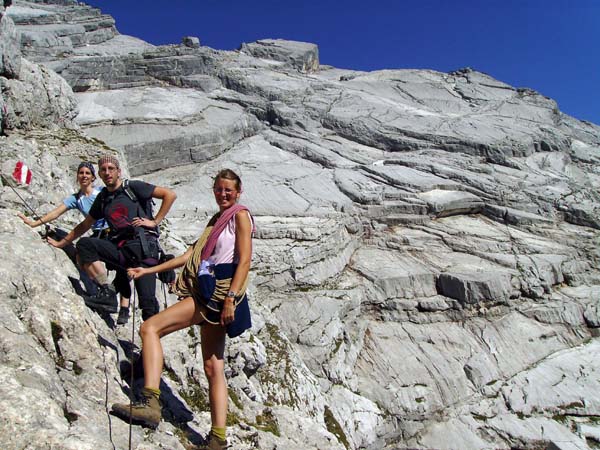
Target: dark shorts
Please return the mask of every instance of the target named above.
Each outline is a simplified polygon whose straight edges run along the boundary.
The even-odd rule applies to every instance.
[[[193,299],[202,307],[204,315],[209,322],[216,323],[220,322],[221,313],[224,299],[218,299],[214,294],[216,284],[216,280],[232,279],[238,264],[227,263],[214,266],[213,273],[214,276],[204,275],[198,277],[200,296]],[[239,336],[246,330],[252,327],[248,298],[245,293],[243,297],[235,299],[235,308],[234,321],[226,326],[227,335],[231,338]]]
[[[119,280],[119,285],[125,285],[123,278],[126,268],[130,267],[147,266],[153,264],[147,264],[142,261],[133,261],[128,258],[128,254],[121,248],[109,240],[87,237],[83,237],[77,243],[77,249],[80,261],[83,264],[91,263],[97,261],[103,261],[108,266],[117,270],[117,276]],[[156,285],[156,276],[153,274],[144,276],[135,280],[135,288],[139,298],[140,308],[142,309],[144,320],[157,313],[159,309],[158,302],[155,295]]]

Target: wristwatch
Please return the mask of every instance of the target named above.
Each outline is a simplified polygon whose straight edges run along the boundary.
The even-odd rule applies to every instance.
[[[235,298],[236,296],[236,292],[234,291],[228,291],[226,297],[228,297]]]

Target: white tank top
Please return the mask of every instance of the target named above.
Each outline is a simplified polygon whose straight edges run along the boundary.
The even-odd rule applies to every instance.
[[[239,260],[239,256],[235,251],[236,234],[235,236],[236,226],[235,215],[227,224],[219,236],[214,250],[209,259],[210,264],[213,265],[228,263],[237,263]],[[253,226],[252,218],[248,211],[247,212],[252,224]]]

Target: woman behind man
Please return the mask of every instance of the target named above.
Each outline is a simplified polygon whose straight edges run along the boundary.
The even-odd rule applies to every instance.
[[[96,175],[93,164],[89,162],[81,162],[77,169],[77,182],[79,186],[78,192],[71,195],[63,200],[63,203],[39,219],[33,220],[20,213],[16,214],[26,224],[33,228],[52,222],[70,210],[76,209],[86,216],[102,188],[94,186]],[[125,272],[117,270],[117,274],[114,283],[121,296],[121,308],[119,312],[118,323],[123,324],[127,322],[129,315],[129,299],[132,292]],[[95,294],[97,286],[77,264],[77,253],[74,245],[70,244],[63,249],[72,261],[78,268],[81,279],[89,297]],[[107,223],[103,219],[95,222],[92,228],[92,236],[102,238],[106,236],[108,229]],[[57,228],[51,232],[52,238],[61,239],[67,234],[64,230]],[[107,312],[116,312],[116,310],[111,310]]]
[[[214,179],[213,194],[220,211],[212,217],[200,238],[182,255],[155,267],[129,269],[128,274],[133,278],[185,266],[176,283],[176,291],[181,300],[143,323],[140,329],[144,375],[144,387],[142,391],[142,401],[135,403],[131,409],[129,404],[114,404],[111,412],[127,421],[131,418],[133,422],[153,428],[159,425],[161,417],[160,391],[159,387],[163,364],[163,353],[160,338],[178,330],[197,324],[201,325],[201,345],[205,372],[208,382],[212,425],[208,444],[203,448],[212,450],[227,448],[226,424],[228,391],[224,373],[225,335],[236,337],[251,327],[250,313],[245,292],[251,260],[253,223],[248,208],[237,203],[242,191],[241,179],[233,171],[226,169],[219,172]]]

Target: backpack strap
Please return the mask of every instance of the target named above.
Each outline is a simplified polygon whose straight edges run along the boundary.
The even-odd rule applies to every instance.
[[[127,196],[134,202],[139,204],[138,199],[135,193],[129,184],[129,179],[124,179],[122,182],[122,187]]]
[[[141,216],[140,210],[144,211],[144,216],[153,219],[151,200],[148,201],[145,208],[143,208],[135,192],[129,183],[129,178],[122,181],[122,188],[125,193],[137,206],[137,210],[138,216]],[[135,227],[135,234],[140,243],[142,251],[142,256],[145,258],[150,258],[151,254],[146,235],[146,230],[142,227]],[[157,235],[158,233],[158,226],[154,230]],[[154,265],[158,263],[158,260],[152,264]]]
[[[142,251],[142,254],[144,258],[149,256],[151,254],[150,253],[145,231],[142,227],[136,227],[135,230],[135,234],[137,237],[140,243]]]
[[[137,213],[139,217],[140,207],[140,203],[138,200],[137,196],[134,191],[129,184],[129,179],[123,179],[121,187],[125,193],[129,198],[129,199],[137,205]],[[144,215],[148,215],[147,214],[144,210]]]
[[[140,210],[143,212],[145,217],[153,220],[154,218],[152,209],[153,201],[154,200],[150,199],[143,205],[142,205],[137,196],[134,190],[129,183],[130,179],[124,179],[122,183],[122,188],[125,193],[137,206],[137,210],[138,216],[141,216]],[[159,230],[156,226],[154,230],[156,234],[159,234]]]

